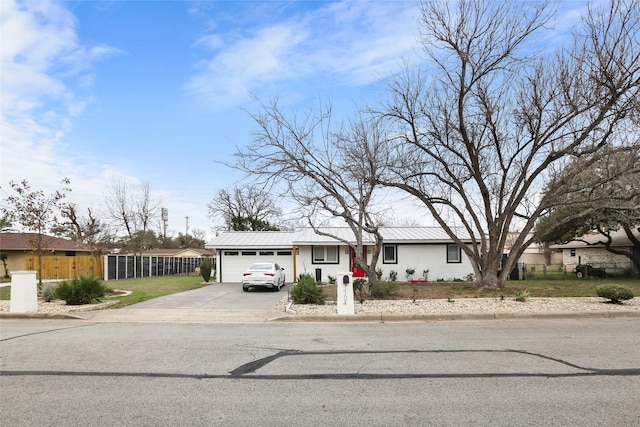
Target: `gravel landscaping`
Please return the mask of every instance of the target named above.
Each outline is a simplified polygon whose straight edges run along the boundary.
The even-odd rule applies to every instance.
[[[531,298],[525,302],[518,302],[512,299],[486,298],[464,298],[452,300],[442,299],[416,300],[368,300],[363,303],[355,302],[355,314],[398,314],[402,315],[449,314],[504,313],[546,313],[569,312],[590,312],[599,311],[606,312],[627,311],[637,312],[640,316],[640,297],[617,304],[607,303],[605,299],[597,297],[587,297],[585,298]],[[276,305],[275,310],[298,316],[326,316],[338,314],[335,303],[330,302],[325,305],[304,305],[290,304],[285,295]],[[37,313],[50,315],[71,314],[78,312],[105,309],[116,302],[86,305],[67,305],[62,301],[55,301],[49,302],[39,301]],[[8,313],[10,308],[10,301],[0,301],[0,313]]]
[[[587,297],[585,298],[531,298],[525,302],[518,302],[512,299],[486,298],[466,298],[453,300],[441,299],[417,300],[368,300],[361,304],[356,301],[355,306],[355,314],[400,314],[405,315],[428,314],[516,313],[536,313],[601,311],[605,312],[620,311],[637,311],[640,315],[640,298],[635,298],[620,304],[607,303],[605,299],[597,297]],[[301,305],[293,304],[289,306],[288,312],[299,316],[310,315],[335,315],[337,311],[335,304],[330,303],[325,305]],[[280,301],[278,310],[285,310],[288,305],[286,297]]]

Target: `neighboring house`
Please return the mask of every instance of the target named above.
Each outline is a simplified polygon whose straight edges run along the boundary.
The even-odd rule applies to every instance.
[[[552,249],[562,250],[563,264],[571,270],[579,264],[588,264],[600,268],[631,269],[634,273],[638,273],[630,259],[626,256],[612,253],[605,248],[606,239],[601,235],[597,233],[591,233],[571,242],[565,244],[551,245]],[[611,247],[617,250],[622,250],[632,252],[637,251],[623,230],[611,232]],[[640,238],[640,232],[636,231],[634,235]]]
[[[244,271],[251,263],[262,260],[275,261],[284,268],[288,283],[295,281],[300,274],[310,274],[320,281],[328,282],[328,276],[337,277],[339,272],[353,272],[355,277],[361,277],[365,274],[354,265],[355,253],[349,246],[334,238],[316,234],[311,228],[295,231],[265,231],[223,232],[205,246],[216,251],[217,281],[222,282],[240,282]],[[422,277],[425,270],[429,270],[428,276],[429,280],[463,278],[474,272],[469,259],[440,227],[385,227],[380,229],[384,242],[376,268],[382,270],[382,278],[387,279],[393,269],[397,274],[398,280],[406,280],[406,271],[409,267],[415,270],[413,278],[417,279]],[[322,229],[349,242],[355,241],[352,231],[348,228]],[[374,250],[374,240],[365,237],[364,250],[369,261]],[[469,236],[460,234],[460,238],[466,243],[471,244]]]
[[[527,265],[557,265],[562,264],[563,259],[561,250],[547,247],[543,244],[534,242],[525,249],[518,262]],[[513,244],[519,235],[519,232],[509,232],[505,246],[504,251],[506,254],[510,253]],[[528,234],[527,237],[528,240],[532,235]]]
[[[196,248],[180,248],[176,249],[156,249],[144,251],[140,254],[109,254],[104,256],[104,280],[115,280],[142,277],[175,275],[196,273],[201,263],[206,260],[210,260],[215,267],[215,252],[206,249]]]
[[[43,259],[43,279],[72,278],[80,274],[88,274],[95,264],[92,256],[92,248],[86,244],[52,236],[43,235],[42,241]],[[29,270],[38,271],[37,254],[33,244],[38,235],[34,233],[0,233],[0,253],[7,254],[6,265],[9,275],[12,271]],[[4,265],[0,262],[1,275],[5,276]]]
[[[206,249],[198,248],[179,248],[175,249],[154,249],[141,252],[143,256],[167,256],[189,258],[211,258],[215,256],[214,252]]]

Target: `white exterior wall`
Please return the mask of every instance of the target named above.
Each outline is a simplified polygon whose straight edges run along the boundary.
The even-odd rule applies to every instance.
[[[337,264],[324,263],[314,264],[312,257],[312,246],[303,246],[299,247],[299,253],[296,257],[296,273],[295,282],[301,274],[309,274],[315,278],[315,272],[316,268],[322,269],[322,282],[328,282],[328,276],[330,275],[337,278],[337,272],[342,272],[349,271],[350,262],[349,247],[345,245],[340,245],[338,251],[338,257],[339,263]],[[317,245],[321,247],[326,245]]]
[[[623,255],[614,254],[603,248],[593,247],[587,248],[575,248],[575,256],[571,256],[571,249],[563,249],[563,264],[572,268],[578,265],[580,259],[583,264],[589,264],[595,267],[601,267],[616,266],[622,268],[631,268],[631,260],[627,257]]]
[[[473,273],[473,269],[469,260],[465,253],[461,251],[461,263],[447,263],[447,245],[407,245],[397,244],[397,264],[384,264],[382,252],[377,267],[383,270],[382,280],[388,280],[391,269],[397,272],[397,281],[407,281],[406,268],[413,268],[415,272],[412,279],[418,279],[423,277],[423,270],[429,269],[428,278],[429,281],[435,281],[438,279],[464,279],[468,274]]]

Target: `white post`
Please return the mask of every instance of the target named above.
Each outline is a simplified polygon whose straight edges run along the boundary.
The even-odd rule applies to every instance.
[[[338,314],[355,314],[354,300],[352,272],[346,273],[338,273],[337,284],[337,299],[336,301]]]
[[[14,271],[12,274],[10,298],[10,312],[29,312],[38,310],[37,290],[36,271]]]

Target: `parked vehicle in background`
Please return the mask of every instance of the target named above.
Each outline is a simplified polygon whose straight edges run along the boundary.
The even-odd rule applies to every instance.
[[[284,269],[274,262],[268,262],[257,262],[250,265],[247,270],[243,273],[242,282],[243,291],[247,291],[251,288],[259,288],[259,287],[272,289],[279,291],[285,284],[285,276]]]
[[[585,264],[580,264],[575,267],[575,273],[577,278],[597,277],[602,278],[607,277],[607,274],[604,268],[598,268],[591,265]]]

